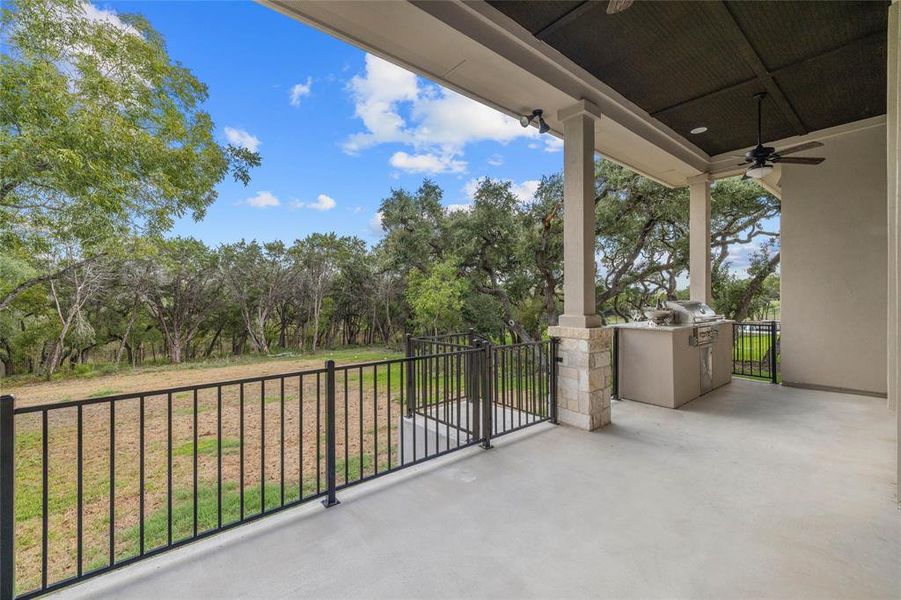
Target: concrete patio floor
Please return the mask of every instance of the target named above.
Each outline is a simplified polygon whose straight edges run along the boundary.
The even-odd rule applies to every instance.
[[[615,424],[593,434],[562,426],[542,425],[497,441],[495,450],[473,449],[340,493],[341,505],[330,510],[313,503],[214,537],[65,590],[58,598],[526,598],[901,598],[901,519],[894,483],[894,418],[882,399],[806,390],[738,380],[675,411],[631,402],[614,403]]]

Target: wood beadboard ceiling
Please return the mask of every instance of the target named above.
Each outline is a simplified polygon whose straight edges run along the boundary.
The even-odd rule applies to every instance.
[[[755,93],[764,91],[764,141],[782,139],[886,113],[886,39],[888,2],[746,1],[714,1],[700,2],[638,0],[627,10],[609,16],[606,12],[607,0],[571,1],[488,1],[491,5],[712,156],[756,144]],[[708,132],[692,136],[690,129],[706,125]]]

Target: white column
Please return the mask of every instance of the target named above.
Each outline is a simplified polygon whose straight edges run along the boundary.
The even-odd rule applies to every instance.
[[[888,235],[888,287],[887,342],[888,406],[897,411],[897,482],[901,490],[901,372],[901,295],[901,2],[894,0],[889,8],[888,20],[887,69],[887,143]],[[901,491],[897,496],[901,502]]]
[[[700,301],[709,304],[712,300],[711,267],[711,228],[710,219],[711,211],[710,188],[711,176],[706,173],[688,180],[690,197],[689,239],[690,251],[689,261],[690,293],[690,299]]]
[[[549,327],[549,335],[559,338],[558,395],[558,420],[563,423],[591,431],[610,423],[610,350],[611,330],[602,327],[595,306],[595,246],[594,125],[600,114],[593,104],[584,100],[569,108],[559,111],[558,118],[564,125],[564,314],[560,316],[558,326]]]
[[[595,225],[594,126],[599,114],[593,104],[583,100],[573,107],[559,111],[558,118],[564,123],[564,311],[559,320],[560,326],[575,327],[597,327],[601,322],[596,313],[595,298],[596,275],[595,252]]]

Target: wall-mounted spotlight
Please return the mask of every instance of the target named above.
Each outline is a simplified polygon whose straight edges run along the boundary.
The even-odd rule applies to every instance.
[[[537,118],[539,126],[539,133],[543,134],[550,130],[550,128],[544,120],[543,117],[543,109],[534,109],[530,115],[523,115],[520,119],[520,123],[524,128],[529,126]]]

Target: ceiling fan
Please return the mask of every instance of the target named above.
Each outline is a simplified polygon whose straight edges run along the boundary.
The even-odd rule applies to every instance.
[[[819,142],[809,142],[786,148],[777,152],[774,147],[762,146],[762,102],[766,95],[765,91],[754,95],[757,101],[758,131],[757,140],[757,146],[744,155],[744,162],[738,166],[750,165],[741,179],[753,178],[761,179],[773,171],[773,164],[778,163],[810,165],[817,165],[823,162],[825,158],[815,157],[786,157],[785,155],[824,146]]]

